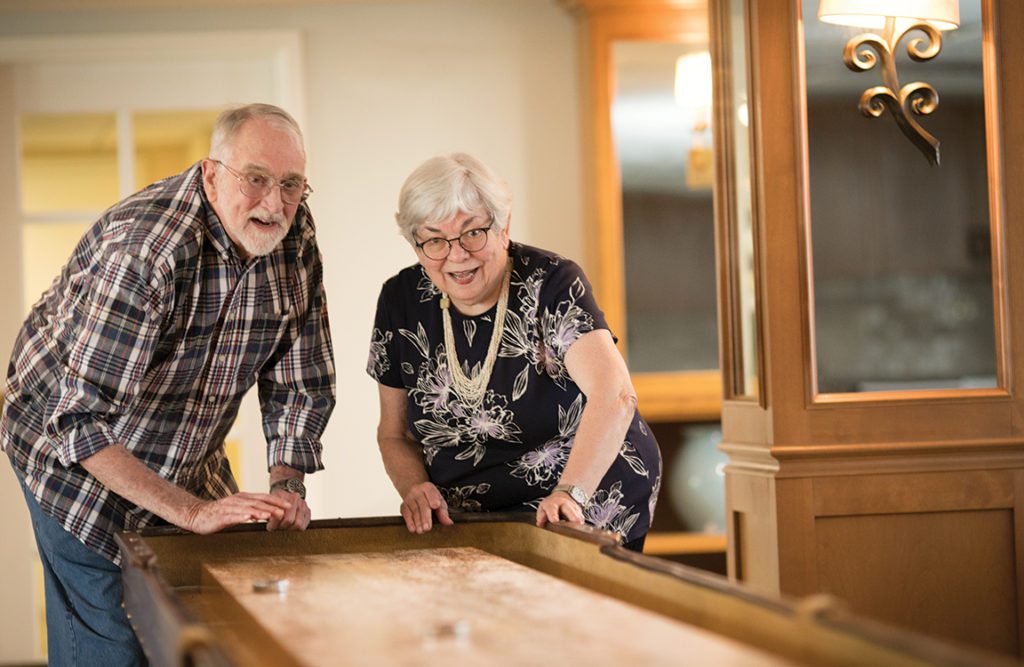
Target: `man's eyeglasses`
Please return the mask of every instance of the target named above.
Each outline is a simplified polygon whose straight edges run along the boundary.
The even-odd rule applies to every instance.
[[[213,162],[225,168],[232,176],[238,180],[240,192],[247,197],[255,199],[263,199],[276,187],[280,188],[282,201],[287,204],[296,205],[306,200],[313,191],[304,179],[287,179],[276,183],[271,177],[263,173],[253,171],[241,173],[219,160],[210,158]]]
[[[458,236],[449,239],[440,237],[431,238],[421,243],[416,243],[415,246],[423,252],[429,259],[440,260],[445,259],[450,253],[453,241],[457,241],[464,250],[470,253],[483,249],[487,242],[487,233],[493,226],[493,221],[489,226],[467,230]]]

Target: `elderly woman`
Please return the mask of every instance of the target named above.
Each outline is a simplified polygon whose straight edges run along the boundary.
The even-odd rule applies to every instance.
[[[639,414],[629,374],[580,266],[549,251],[510,242],[510,190],[483,163],[463,153],[431,158],[412,173],[401,190],[396,221],[419,260],[387,281],[380,292],[367,371],[379,382],[380,410],[378,441],[385,468],[402,499],[401,513],[410,532],[430,531],[433,521],[451,525],[450,511],[535,511],[538,525],[563,519],[619,533],[627,547],[640,551],[649,528],[660,483],[661,457],[655,438]]]

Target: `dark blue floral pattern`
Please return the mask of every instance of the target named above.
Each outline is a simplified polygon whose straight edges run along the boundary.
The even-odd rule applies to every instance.
[[[452,509],[467,511],[526,511],[536,507],[557,483],[571,450],[586,400],[568,373],[564,361],[567,350],[581,335],[607,326],[582,270],[574,263],[542,250],[514,243],[509,250],[514,258],[508,309],[498,357],[484,401],[478,406],[467,405],[454,391],[439,305],[440,294],[418,264],[405,269],[382,286],[366,371],[379,382],[408,391],[408,428],[421,445],[428,473]],[[637,412],[613,464],[585,509],[586,520],[593,526],[621,534],[627,542],[639,538],[649,530],[661,481],[661,457],[652,433]],[[468,377],[478,373],[493,331],[494,309],[477,317],[465,317],[453,310],[452,314],[458,359]]]

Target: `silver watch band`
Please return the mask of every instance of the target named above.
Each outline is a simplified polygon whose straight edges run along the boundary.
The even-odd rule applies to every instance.
[[[563,492],[565,493],[582,508],[585,508],[589,500],[589,495],[582,487],[569,484],[560,484],[555,486],[552,492]]]

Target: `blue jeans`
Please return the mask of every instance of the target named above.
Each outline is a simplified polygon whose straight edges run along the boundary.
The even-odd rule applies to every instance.
[[[48,643],[48,663],[51,667],[79,665],[89,667],[100,664],[104,667],[147,665],[146,660],[122,606],[123,592],[120,567],[90,550],[56,521],[44,512],[19,476],[29,510],[44,574],[44,581]]]

